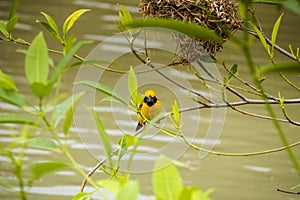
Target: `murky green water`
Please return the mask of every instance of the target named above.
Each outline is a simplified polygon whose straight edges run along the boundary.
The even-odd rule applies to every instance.
[[[285,151],[260,156],[240,157],[227,157],[210,155],[200,158],[198,151],[189,148],[179,140],[160,133],[153,132],[149,134],[141,145],[130,169],[132,176],[140,181],[142,195],[151,195],[151,171],[153,163],[159,154],[164,154],[185,164],[180,170],[185,185],[195,185],[203,189],[215,188],[212,199],[287,199],[295,199],[297,197],[277,192],[277,188],[287,189],[299,183],[300,179],[295,170]],[[86,14],[78,21],[73,29],[78,39],[93,39],[96,43],[81,50],[79,55],[108,60],[115,54],[122,53],[126,45],[115,24],[118,19],[118,1],[38,1],[28,0],[22,2],[18,12],[20,19],[15,33],[16,37],[22,37],[26,40],[31,41],[35,35],[44,28],[35,21],[44,18],[38,13],[42,11],[51,15],[61,25],[66,17],[76,9],[87,8],[93,10]],[[202,145],[206,133],[210,133],[205,145],[216,144],[213,150],[223,152],[248,152],[261,151],[281,147],[282,144],[272,122],[243,115],[229,109],[191,111],[183,116],[184,122],[184,130],[196,144]],[[72,154],[87,172],[104,156],[102,148],[92,121],[84,107],[84,103],[92,103],[104,123],[106,128],[115,144],[124,133],[132,133],[136,124],[135,113],[129,111],[121,105],[116,103],[100,102],[104,95],[91,93],[91,99],[84,99],[76,114],[75,123],[71,130],[69,142]],[[45,176],[35,184],[31,191],[30,199],[69,199],[79,191],[82,177],[72,171],[68,170]],[[100,79],[101,83],[108,85],[125,96],[127,91],[126,76],[108,72],[103,72],[98,69],[81,68],[68,72],[64,78],[63,90],[70,94],[81,88],[73,87],[73,81],[84,79]],[[26,49],[27,47],[10,43],[0,42],[0,69],[9,74],[15,79],[17,87],[28,96],[31,92],[24,75],[24,54],[16,53],[16,49]],[[139,80],[142,85],[141,90],[153,87],[164,104],[164,109],[169,112],[174,98],[180,99],[186,97],[185,93],[164,82],[154,72],[146,75],[138,75]],[[288,44],[300,45],[299,32],[299,17],[288,11],[284,16],[278,37],[279,44],[286,49]],[[233,42],[229,42],[217,57],[225,59],[227,65],[239,64],[239,74],[246,80],[252,82],[246,67],[243,55]],[[266,82],[266,89],[275,97],[280,90],[284,96],[291,98],[299,98],[299,94],[282,81],[278,75],[270,75]],[[279,14],[273,7],[265,6],[257,9],[258,15],[265,30],[269,35],[275,19]],[[43,160],[61,159],[60,155],[38,150],[27,150],[25,159],[27,163]],[[11,134],[19,134],[18,127],[11,125],[0,125],[0,141],[4,144],[9,143]],[[266,54],[259,43],[255,39],[252,52],[256,63],[261,64],[269,63]],[[283,122],[283,127],[290,143],[299,141],[299,128]],[[141,64],[133,57],[128,54],[117,59],[122,65],[118,69],[128,69],[129,65],[137,66]],[[0,176],[10,178],[9,164],[4,157],[0,157]],[[5,20],[8,15],[11,1],[1,0],[0,5],[0,18]],[[267,114],[263,105],[248,105],[241,108],[254,113]],[[291,105],[287,107],[291,117],[299,120],[299,106]],[[152,51],[151,56],[161,63],[169,55],[159,51]],[[62,49],[49,34],[45,34],[50,49]],[[128,1],[124,4],[138,17],[137,1]],[[182,80],[182,84],[190,84],[197,89],[201,89],[195,80],[186,75]],[[0,103],[1,112],[9,113],[18,111],[13,107]],[[179,102],[182,108],[198,104],[187,98]],[[0,188],[1,199],[12,199],[16,198]],[[299,85],[300,79],[292,74],[287,74],[289,78]],[[97,179],[107,177],[99,172],[92,177]],[[170,73],[169,76],[176,77],[179,81],[182,74]],[[300,160],[299,147],[292,148]],[[277,53],[278,62],[287,59]],[[120,168],[126,171],[126,157]],[[49,54],[54,60],[58,60],[60,56],[53,54]],[[274,106],[278,116],[282,117],[278,107]],[[104,49],[95,50],[97,44]],[[166,68],[164,72],[168,73],[173,70]],[[101,74],[101,77],[95,76]]]

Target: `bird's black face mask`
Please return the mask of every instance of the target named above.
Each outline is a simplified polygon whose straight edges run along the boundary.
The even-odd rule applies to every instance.
[[[154,95],[154,97],[150,96],[146,97],[148,96],[144,97],[144,103],[145,103],[149,106],[150,106],[154,105],[157,101],[157,99]]]

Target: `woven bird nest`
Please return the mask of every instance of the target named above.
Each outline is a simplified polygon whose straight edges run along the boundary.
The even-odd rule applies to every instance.
[[[235,0],[140,0],[140,12],[145,16],[165,18],[170,18],[183,21],[189,22],[193,22],[208,28],[214,31],[224,42],[228,40],[231,34],[241,26],[242,22],[237,16],[237,4]],[[214,55],[222,49],[222,44],[211,41],[205,41],[197,38],[197,44],[201,45],[210,55]],[[181,47],[184,43],[186,47],[187,39],[179,38]],[[187,50],[190,52],[192,50]]]

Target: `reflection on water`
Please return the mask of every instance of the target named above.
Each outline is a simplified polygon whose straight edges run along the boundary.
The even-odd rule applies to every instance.
[[[276,192],[276,188],[288,188],[299,183],[299,179],[285,152],[262,156],[246,157],[234,157],[208,156],[202,159],[199,158],[199,152],[187,147],[181,139],[158,133],[154,131],[144,135],[145,140],[139,147],[137,153],[134,157],[134,165],[131,170],[136,173],[131,176],[141,181],[141,190],[143,194],[151,194],[151,178],[142,178],[149,175],[152,165],[159,153],[163,153],[184,163],[188,163],[187,167],[181,169],[181,174],[185,183],[205,189],[213,187],[217,189],[212,199],[290,199],[290,197]],[[210,126],[212,111],[202,110],[185,116],[184,127],[189,133],[187,139],[197,145],[208,145],[217,144],[214,150],[226,152],[250,152],[276,148],[282,145],[271,122],[243,116],[228,109],[221,137],[217,139],[211,138],[203,139],[207,130],[215,128]],[[118,17],[119,6],[116,5],[117,1],[78,1],[64,1],[22,2],[19,12],[20,20],[16,27],[16,33],[29,41],[42,29],[35,23],[35,19],[41,19],[39,12],[43,11],[53,15],[61,23],[70,12],[80,8],[91,8],[92,11],[76,24],[75,31],[78,38],[91,39],[100,42],[118,33],[117,27],[113,24]],[[79,119],[85,126],[73,125],[68,142],[73,154],[84,170],[88,171],[93,168],[100,159],[104,158],[103,150],[98,133],[88,115],[81,112]],[[30,192],[32,199],[69,199],[78,192],[83,177],[70,170],[66,170],[49,175],[37,182]],[[136,124],[136,118],[135,113],[117,104],[108,105],[97,100],[94,106],[95,110],[103,120],[108,133],[116,145],[122,135],[132,133]],[[23,47],[17,47],[12,44],[0,43],[0,69],[14,77],[19,88],[27,94],[31,94],[24,76],[24,56],[15,53],[15,50]],[[283,40],[283,44],[292,43],[299,44],[299,38],[295,38],[300,30],[299,26],[293,26],[295,16],[288,13],[284,16],[285,24],[292,23],[280,28],[287,31],[280,32],[279,41]],[[25,163],[48,160],[62,156],[35,149],[26,149]],[[20,133],[22,126],[9,124],[0,126],[0,140],[4,145],[12,142],[11,135],[16,135]],[[170,111],[172,102],[183,91],[179,90],[174,94],[170,90],[173,86],[168,85],[164,88],[157,87],[158,92],[163,100],[166,112]],[[125,39],[121,36],[114,37],[110,44],[101,46],[108,52],[125,52],[129,50]],[[228,44],[220,56],[232,63],[243,63],[243,57],[238,50],[230,48]],[[276,76],[265,84],[276,94],[278,89],[283,91],[288,95],[299,96],[286,85],[281,83]],[[108,74],[103,81],[109,84],[119,83],[115,90],[127,92],[124,88],[124,81],[127,77],[122,77],[112,74]],[[183,77],[189,83],[193,84],[197,83],[194,75],[184,72],[171,71],[170,76],[179,78]],[[283,125],[290,142],[297,141],[299,129],[289,125]],[[263,22],[269,30],[275,18],[272,13],[265,13],[264,9],[258,9],[257,13],[262,13]],[[256,62],[269,63],[260,45],[254,43]],[[6,174],[9,163],[6,157],[0,156],[0,176],[9,178],[11,175]],[[0,18],[5,19],[8,15],[10,1],[1,1]],[[64,89],[69,92],[76,75],[75,71],[74,73],[67,74]],[[0,111],[4,113],[18,112],[18,108],[0,102]],[[127,1],[127,8],[137,16],[137,1]],[[254,112],[264,112],[264,108],[260,106],[246,107]],[[241,75],[247,79],[250,79],[244,66],[239,66]],[[136,60],[126,58],[123,62],[129,64],[123,67],[127,70],[129,65]],[[6,193],[2,193],[1,189],[0,195],[2,199],[13,199]],[[126,162],[129,156],[125,156],[120,170],[125,170]],[[161,48],[161,44],[153,41],[147,45]],[[210,95],[205,91],[195,85],[196,91],[200,91],[204,95]],[[181,102],[186,107],[195,102],[191,101]],[[195,132],[189,131],[195,127],[195,122],[200,123]],[[97,172],[98,179],[107,177],[102,173]],[[291,114],[298,117],[298,106]],[[137,40],[137,45],[143,46],[143,40]],[[142,195],[142,199],[154,199],[151,197]],[[161,52],[153,52],[153,55],[160,56]],[[214,124],[222,124],[222,121],[215,120]],[[61,48],[50,42],[50,46]],[[145,83],[143,89],[150,86]],[[94,199],[101,199],[98,194]],[[97,96],[93,98],[99,99],[103,98]],[[265,16],[265,14],[272,14],[272,16]],[[169,123],[165,127],[172,127]],[[300,150],[298,146],[294,151]],[[60,137],[65,137],[61,132]],[[89,50],[84,54],[90,54]],[[23,89],[21,85],[26,85]],[[88,192],[92,188],[87,188]],[[68,11],[63,10],[67,7]],[[297,78],[296,83],[300,82]]]

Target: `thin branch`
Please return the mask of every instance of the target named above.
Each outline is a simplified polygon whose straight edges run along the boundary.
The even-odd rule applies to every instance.
[[[300,192],[296,192],[284,190],[278,188],[277,191],[284,193],[291,194],[300,195]]]
[[[300,87],[297,86],[286,77],[283,73],[279,72],[280,75],[286,82],[287,83],[292,87],[297,90],[300,91]]]
[[[300,122],[295,121],[290,118],[287,114],[285,109],[283,105],[282,104],[281,108],[284,115],[284,116],[288,121],[289,122],[294,125],[299,126],[300,126]]]
[[[295,58],[292,54],[279,46],[280,45],[274,44],[274,49],[275,49],[282,54],[295,61],[300,61],[300,59]],[[257,33],[256,32],[249,29],[245,27],[241,27],[241,31],[242,30],[253,36],[258,39],[259,39],[259,37]],[[265,39],[267,44],[270,46],[272,46],[272,42],[268,37],[267,38],[263,32],[262,33]]]

